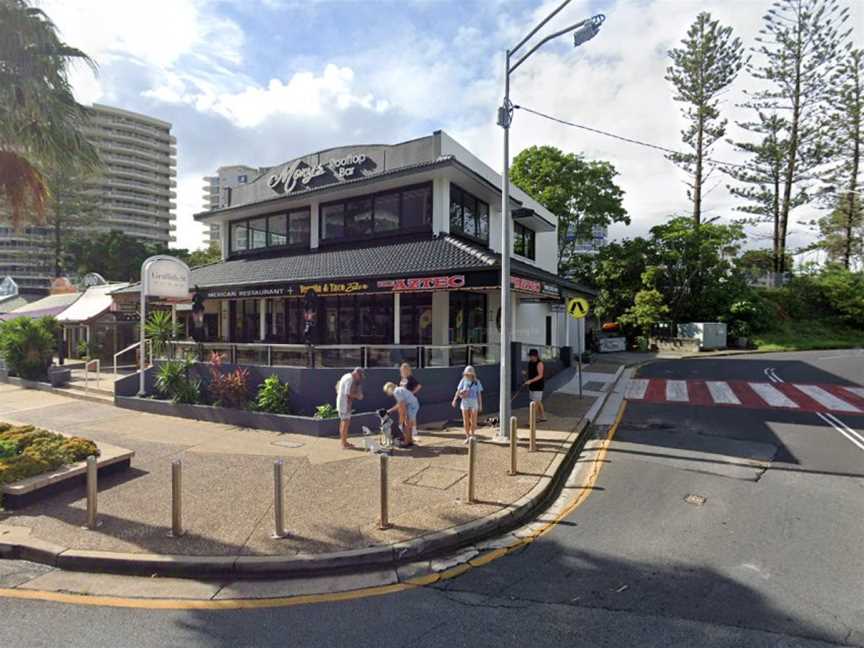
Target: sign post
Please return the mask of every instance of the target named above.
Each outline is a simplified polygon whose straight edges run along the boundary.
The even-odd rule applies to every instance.
[[[146,359],[146,335],[145,333],[147,296],[166,298],[188,299],[190,290],[190,271],[187,265],[177,258],[165,255],[157,255],[144,260],[141,269],[140,296],[140,347],[139,398],[146,395],[145,379]]]
[[[576,297],[568,300],[566,307],[568,313],[574,320],[584,320],[590,309],[590,303],[585,299],[580,297]],[[579,392],[579,399],[583,399],[582,370],[582,352],[580,351],[577,357],[577,369]],[[576,346],[581,349],[581,344]]]

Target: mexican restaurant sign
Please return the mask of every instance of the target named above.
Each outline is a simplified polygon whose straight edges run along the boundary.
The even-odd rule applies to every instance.
[[[296,160],[287,164],[278,172],[270,175],[268,179],[268,186],[275,192],[281,194],[289,194],[305,189],[326,184],[332,184],[351,179],[363,168],[376,166],[373,160],[364,153],[347,154],[340,158],[333,158],[317,164],[311,165],[302,160]]]

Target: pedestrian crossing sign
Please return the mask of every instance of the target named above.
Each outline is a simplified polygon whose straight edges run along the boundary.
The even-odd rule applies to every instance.
[[[586,299],[579,297],[571,298],[567,303],[567,311],[571,317],[578,320],[583,318],[589,313],[589,303]]]

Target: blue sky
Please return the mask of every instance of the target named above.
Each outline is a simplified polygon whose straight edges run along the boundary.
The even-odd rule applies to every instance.
[[[178,245],[194,248],[201,244],[203,229],[191,216],[202,209],[202,178],[224,164],[274,165],[296,156],[335,145],[397,142],[444,128],[494,168],[500,168],[500,130],[495,125],[495,111],[501,97],[503,52],[557,4],[559,0],[304,0],[36,0],[56,22],[66,40],[89,53],[101,66],[95,78],[84,68],[73,71],[73,82],[79,101],[103,103],[149,114],[171,122],[178,141]],[[575,51],[565,38],[542,49],[513,78],[513,101],[565,118],[678,149],[682,120],[664,76],[668,48],[675,46],[699,11],[709,10],[751,45],[770,2],[761,0],[574,0],[548,27],[553,30],[602,11],[608,19],[597,38]],[[612,230],[615,237],[645,234],[649,227],[688,208],[680,173],[658,153],[517,113],[512,133],[512,152],[534,144],[549,144],[615,163],[633,225]],[[721,178],[705,197],[709,215],[731,218],[735,204]],[[735,106],[748,79],[743,74],[723,106],[731,122],[746,115]],[[862,44],[864,12],[858,2],[851,2],[858,47]],[[736,162],[736,155],[726,144],[718,144],[713,156]],[[798,226],[792,243],[806,241],[807,233]],[[805,209],[795,216],[806,221],[816,213]]]

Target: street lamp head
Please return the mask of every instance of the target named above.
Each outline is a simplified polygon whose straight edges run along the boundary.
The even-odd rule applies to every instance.
[[[605,15],[601,14],[598,14],[589,19],[580,27],[574,31],[574,47],[578,47],[597,35],[601,26],[605,20]]]

